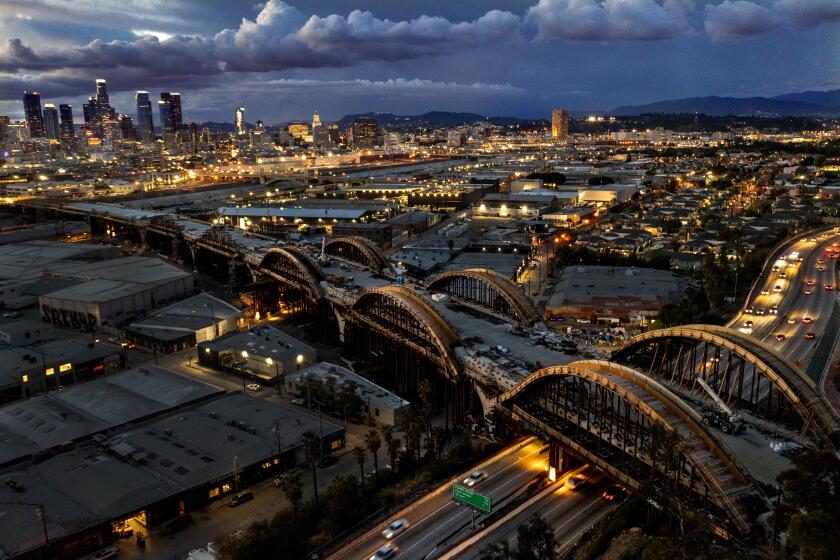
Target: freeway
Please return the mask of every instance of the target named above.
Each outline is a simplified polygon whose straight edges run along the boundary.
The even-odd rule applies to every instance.
[[[746,303],[743,310],[731,321],[729,325],[771,345],[805,368],[812,356],[821,336],[825,334],[835,336],[827,328],[836,299],[834,274],[836,257],[840,252],[840,234],[834,231],[803,237],[784,247],[767,264],[774,269],[762,275],[763,282]],[[752,327],[747,327],[747,321],[752,321]],[[792,257],[797,253],[800,260]]]
[[[533,515],[540,515],[554,530],[555,541],[559,549],[571,543],[614,507],[615,503],[608,501],[601,497],[601,492],[609,485],[605,479],[598,480],[592,469],[582,470],[587,477],[592,477],[589,483],[574,490],[565,484],[563,477],[549,489],[541,494],[538,499],[518,513],[510,515],[493,527],[479,540],[457,555],[458,559],[478,559],[483,547],[506,540],[511,550],[516,547],[518,527]]]
[[[391,521],[402,518],[407,519],[410,527],[391,541],[400,548],[399,555],[400,560],[423,559],[433,551],[438,553],[467,535],[471,521],[471,508],[455,503],[452,498],[451,484],[447,484],[399,512],[332,556],[332,560],[367,560],[387,542],[381,533]],[[475,491],[490,497],[494,509],[526,486],[530,481],[546,472],[548,458],[547,447],[541,442],[533,440],[524,446],[506,454],[502,453],[480,468],[486,472],[486,477],[474,487]],[[479,524],[482,516],[476,517]]]

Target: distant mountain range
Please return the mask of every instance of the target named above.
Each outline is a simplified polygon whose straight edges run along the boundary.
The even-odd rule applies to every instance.
[[[701,113],[712,116],[740,115],[751,116],[840,116],[840,89],[829,91],[810,91],[788,94],[772,97],[753,97],[743,98],[714,96],[685,98],[661,101],[647,104],[622,106],[609,111],[609,115],[626,116],[661,113],[667,114],[688,113]]]
[[[343,128],[349,127],[356,118],[365,117],[374,119],[379,126],[387,126],[391,128],[415,128],[421,126],[455,126],[480,122],[490,122],[494,124],[507,124],[527,121],[528,120],[511,117],[488,117],[479,114],[462,112],[433,111],[418,115],[396,115],[392,113],[370,113],[346,115],[339,120],[339,125]]]

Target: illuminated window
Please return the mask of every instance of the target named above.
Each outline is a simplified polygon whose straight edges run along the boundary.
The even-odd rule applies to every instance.
[[[262,468],[265,469],[271,468],[272,464],[270,461],[263,464],[262,463]]]
[[[45,374],[48,376],[54,375],[55,371],[54,368],[48,368],[47,370],[46,368]]]
[[[22,377],[22,382],[24,383],[28,383],[29,379],[29,376],[25,374]]]
[[[59,367],[59,372],[64,372],[69,370],[72,368],[72,364],[68,363],[64,364],[61,364]]]
[[[226,483],[222,485],[221,490],[223,492],[229,492],[231,489],[231,485],[230,483]]]
[[[275,465],[278,465],[280,461],[279,458],[275,458],[273,461],[274,466]]]
[[[340,439],[336,439],[331,442],[331,449],[333,450],[337,450],[341,448],[342,443]]]
[[[220,491],[219,487],[214,487],[209,490],[209,498],[214,498],[219,496],[220,495]]]

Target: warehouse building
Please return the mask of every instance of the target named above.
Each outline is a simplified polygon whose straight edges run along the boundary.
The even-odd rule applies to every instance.
[[[246,378],[263,384],[274,385],[282,384],[283,375],[300,370],[317,361],[317,351],[313,348],[285,333],[268,325],[259,325],[248,330],[232,334],[215,340],[198,343],[198,360],[200,364],[220,370],[233,372]]]
[[[45,278],[54,281],[57,289],[49,291],[38,297],[42,320],[54,325],[86,331],[98,330],[105,326],[120,326],[144,315],[156,307],[193,295],[194,287],[192,274],[155,258],[137,257],[125,257],[92,263],[82,262],[67,262],[55,263],[44,272]]]
[[[564,268],[555,289],[546,306],[545,319],[550,320],[584,319],[608,324],[621,323],[646,323],[658,314],[664,305],[676,303],[682,298],[689,285],[688,279],[668,271],[643,268],[597,266],[570,266]]]
[[[231,495],[259,481],[304,463],[303,435],[308,432],[320,437],[322,456],[344,448],[344,429],[297,407],[279,405],[236,392],[196,401],[152,418],[107,430],[67,446],[50,448],[40,457],[0,470],[4,483],[0,489],[0,550],[6,558],[26,560],[45,557],[43,530],[29,505],[16,505],[22,501],[40,504],[47,516],[51,554],[67,559],[77,558],[112,542],[115,533],[130,528],[137,534]],[[131,399],[113,404],[120,408],[131,408]],[[21,500],[21,488],[27,499]]]
[[[303,397],[306,393],[306,383],[310,380],[316,380],[323,383],[333,382],[337,388],[349,381],[356,385],[356,392],[365,404],[368,418],[377,423],[390,425],[399,429],[401,416],[411,404],[397,395],[344,367],[324,362],[318,362],[285,377],[285,389],[287,393],[296,394]]]
[[[226,302],[206,293],[202,293],[154,311],[148,318],[131,323],[124,331],[127,339],[141,346],[166,353],[170,353],[192,347],[199,343],[212,340],[238,330],[243,314],[240,310]]]
[[[628,201],[640,190],[638,186],[634,184],[611,184],[600,186],[591,186],[579,191],[578,197],[579,203],[591,203],[607,205],[611,205]]]

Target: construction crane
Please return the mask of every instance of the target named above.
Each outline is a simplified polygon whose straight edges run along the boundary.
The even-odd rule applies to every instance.
[[[744,427],[742,423],[742,418],[731,409],[709,385],[702,378],[696,377],[696,382],[712,399],[719,409],[708,411],[703,414],[703,421],[725,433],[730,434],[736,434],[743,431]]]

